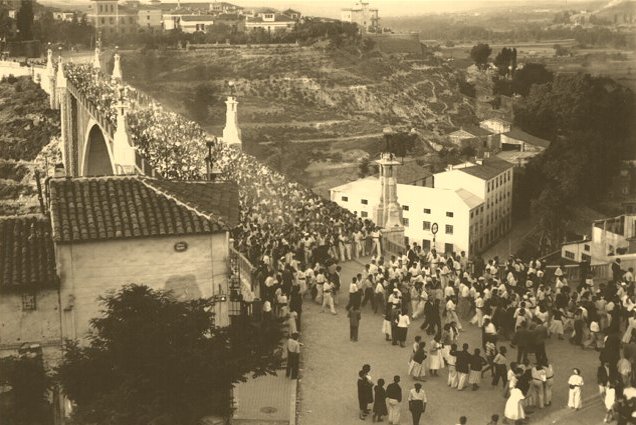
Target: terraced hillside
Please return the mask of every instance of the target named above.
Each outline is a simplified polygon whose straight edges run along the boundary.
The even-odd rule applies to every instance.
[[[44,170],[48,167],[54,167],[56,162],[60,162],[59,141],[54,141],[60,132],[59,112],[49,109],[48,96],[27,77],[14,78],[8,77],[0,81],[0,215],[10,215],[36,212],[38,208],[37,194],[34,173],[36,169]]]
[[[283,148],[301,154],[302,161],[323,159],[339,162],[353,149],[360,149],[374,156],[383,128],[388,124],[417,129],[420,134],[435,136],[476,120],[471,104],[460,95],[457,87],[459,75],[443,62],[432,59],[425,61],[413,54],[386,54],[376,50],[363,57],[338,50],[330,50],[317,46],[310,47],[291,46],[287,47],[233,47],[194,51],[169,51],[123,52],[123,67],[126,79],[155,97],[165,105],[179,112],[188,114],[183,101],[192,97],[198,85],[207,84],[215,94],[209,114],[198,121],[212,133],[220,134],[225,118],[223,96],[228,93],[227,81],[234,81],[239,101],[239,120],[247,149],[262,159],[269,159]],[[307,163],[295,163],[294,168],[304,169]],[[290,148],[298,143],[303,148]]]

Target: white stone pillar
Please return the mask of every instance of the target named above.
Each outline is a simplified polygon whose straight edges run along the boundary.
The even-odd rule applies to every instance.
[[[233,146],[242,147],[241,131],[238,126],[238,113],[237,109],[238,103],[235,96],[230,95],[225,102],[227,106],[226,113],[226,124],[223,133],[223,142],[228,145]]]
[[[100,52],[100,48],[96,46],[93,59],[92,66],[95,71],[101,71]],[[121,69],[120,72],[121,74]]]
[[[117,111],[116,128],[113,143],[113,158],[115,166],[115,174],[136,174],[136,153],[134,148],[130,144],[126,123],[126,112],[129,106],[126,100],[123,87],[120,87],[119,100],[115,106]]]
[[[122,76],[122,72],[120,59],[120,55],[116,52],[114,55],[114,64],[112,74],[112,79],[117,81],[121,81],[123,77]]]
[[[68,124],[70,121],[68,116],[69,112],[69,108],[67,102],[67,88],[65,74],[64,76],[63,64],[60,59],[57,69],[55,87],[55,96],[57,107],[59,107],[60,112],[61,134],[62,145],[61,149],[62,155],[62,162],[64,165],[64,171],[67,176],[71,175],[72,171],[72,165],[71,160],[73,147],[69,136],[71,133],[68,128]]]
[[[382,153],[380,159],[375,162],[379,165],[380,177],[380,189],[381,191],[379,204],[376,208],[375,222],[378,226],[386,228],[402,227],[402,209],[398,202],[397,193],[397,166],[402,165],[397,161],[392,153]]]
[[[55,75],[56,78],[52,84],[52,90],[50,95],[53,100],[53,104],[52,108],[56,109],[60,108],[64,98],[65,98],[67,88],[66,79],[64,73],[64,67],[61,56],[60,57]]]

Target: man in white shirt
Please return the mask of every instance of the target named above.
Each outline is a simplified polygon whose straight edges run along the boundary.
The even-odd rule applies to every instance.
[[[329,281],[325,281],[323,285],[323,300],[321,308],[321,313],[325,311],[325,307],[329,307],[330,312],[334,315],[337,314],[334,303],[333,296],[335,289],[335,285]]]

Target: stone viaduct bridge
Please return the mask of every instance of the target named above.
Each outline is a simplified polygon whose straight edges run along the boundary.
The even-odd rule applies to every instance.
[[[85,89],[72,81],[68,73],[73,71],[64,65],[61,57],[55,62],[51,49],[48,51],[46,65],[25,66],[13,61],[0,61],[0,77],[9,76],[30,76],[49,96],[51,109],[60,109],[61,123],[62,151],[64,171],[67,176],[85,176],[131,174],[142,174],[154,176],[157,174],[148,161],[142,157],[132,142],[126,117],[129,109],[134,108],[138,109],[159,108],[158,103],[141,92],[128,86],[123,82],[120,55],[115,53],[112,73],[109,77],[103,73],[100,61],[100,49],[96,48],[91,64],[93,71],[91,78],[99,84],[106,85],[118,93],[116,102],[105,109],[93,93],[87,93]],[[227,120],[222,139],[226,144],[241,146],[241,135],[238,127],[236,98],[232,95],[227,98]]]

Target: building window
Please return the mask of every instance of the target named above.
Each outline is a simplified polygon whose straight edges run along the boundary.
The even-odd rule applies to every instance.
[[[470,215],[471,220],[474,216],[474,211],[471,211],[470,214]]]
[[[446,215],[446,217],[454,217],[454,213],[452,212],[448,212],[447,210]]]
[[[368,200],[364,199],[361,199],[361,204],[366,205],[368,205]]]
[[[423,210],[424,215],[425,214],[431,214],[431,209],[425,208]]]
[[[585,244],[584,246],[584,250],[588,252],[590,251],[590,246],[589,244]]]
[[[590,262],[591,260],[591,256],[590,256],[586,254],[582,253],[581,257],[583,262],[584,261]]]
[[[403,212],[404,211],[409,211],[409,206],[405,205],[402,205]]]
[[[149,15],[146,16],[148,21],[149,19],[150,21],[150,16]]]
[[[404,227],[408,227],[409,225],[409,219],[407,218],[403,218],[402,221],[402,223]]]
[[[427,221],[423,221],[423,230],[427,231],[431,229],[431,222]]]
[[[342,196],[341,199],[343,202],[348,202],[348,197],[346,196]]]
[[[115,22],[115,21],[113,17],[110,17],[109,20],[110,24],[114,24]]]
[[[31,293],[23,293],[21,298],[22,300],[22,310],[25,311],[31,311],[36,310],[36,296],[34,292],[29,292]]]
[[[575,258],[575,254],[573,252],[565,250],[565,257],[571,260],[574,260]]]
[[[448,234],[453,234],[453,226],[451,225],[446,225],[445,228],[445,233]]]
[[[361,216],[362,218],[366,218],[368,217],[368,213],[365,211],[361,211]]]

